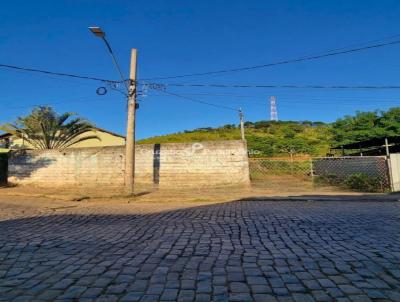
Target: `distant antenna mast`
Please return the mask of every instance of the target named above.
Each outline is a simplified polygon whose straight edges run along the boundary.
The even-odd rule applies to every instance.
[[[273,121],[278,121],[278,114],[276,104],[276,98],[275,96],[271,96],[270,99],[270,120]]]

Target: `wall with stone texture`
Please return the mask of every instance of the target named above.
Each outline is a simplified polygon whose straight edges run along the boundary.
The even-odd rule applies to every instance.
[[[242,141],[215,141],[211,142],[191,143],[172,143],[157,145],[136,145],[136,166],[135,177],[138,184],[158,185],[162,187],[203,186],[211,186],[241,184],[249,184],[249,169],[246,144]],[[115,146],[113,147],[99,147],[58,150],[40,150],[18,151],[12,152],[9,161],[9,182],[19,184],[30,184],[40,186],[124,186],[124,174],[125,152],[124,146]]]

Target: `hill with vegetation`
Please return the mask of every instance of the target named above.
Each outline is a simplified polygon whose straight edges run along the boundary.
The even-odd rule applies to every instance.
[[[293,155],[298,156],[304,155],[319,156],[324,156],[330,152],[330,148],[338,145],[350,143],[377,137],[391,136],[400,135],[400,106],[386,111],[358,112],[353,116],[346,116],[332,123],[328,123],[307,121],[268,121],[246,122],[245,127],[246,139],[251,156],[271,157],[276,156],[289,156]],[[240,130],[238,125],[229,124],[216,128],[202,128],[140,140],[139,143],[152,143],[192,142],[220,140],[231,140],[240,139]]]

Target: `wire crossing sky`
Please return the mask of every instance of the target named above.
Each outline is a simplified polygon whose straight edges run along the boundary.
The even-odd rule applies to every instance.
[[[400,44],[400,40],[390,42],[374,44],[356,48],[350,49],[346,49],[338,51],[332,51],[319,55],[313,55],[294,59],[290,59],[277,62],[259,65],[243,67],[234,68],[230,69],[213,71],[206,72],[181,75],[172,76],[166,77],[162,77],[146,79],[144,80],[153,80],[172,79],[188,77],[203,76],[219,74],[240,72],[258,69],[288,64],[320,59],[338,55],[355,53],[356,52],[368,50],[388,46]]]
[[[328,122],[359,110],[382,110],[399,105],[400,33],[400,3],[394,0],[372,1],[320,1],[316,0],[302,1],[179,1],[97,1],[95,7],[92,1],[47,1],[32,2],[17,0],[2,3],[0,11],[1,40],[0,61],[0,123],[13,121],[17,116],[27,114],[34,105],[53,105],[58,112],[69,111],[76,112],[103,128],[124,134],[125,129],[126,101],[119,91],[119,77],[104,46],[87,31],[89,26],[102,26],[124,73],[128,78],[130,49],[138,48],[138,78],[149,85],[139,85],[140,108],[137,114],[137,138],[141,138],[196,128],[238,123],[237,108],[242,107],[247,121],[269,120],[269,97],[276,96],[279,118],[285,120],[315,120]],[[106,95],[95,94],[98,87],[106,87]]]

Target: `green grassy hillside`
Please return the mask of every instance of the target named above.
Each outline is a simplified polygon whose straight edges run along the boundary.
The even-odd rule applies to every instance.
[[[275,122],[265,121],[254,122],[246,122],[245,127],[245,132],[249,150],[252,156],[287,156],[291,153],[296,154],[325,155],[329,150],[331,135],[328,125],[321,123],[284,121]],[[233,140],[240,139],[240,130],[237,125],[227,125],[217,128],[203,128],[161,136],[153,137],[139,141],[139,143],[158,143],[181,142],[191,142],[221,140]]]
[[[270,121],[246,122],[245,127],[246,138],[251,156],[281,156],[300,155],[325,156],[329,151],[330,147],[368,139],[375,137],[393,136],[400,135],[400,107],[396,107],[385,111],[358,112],[353,116],[346,116],[333,123],[328,124],[320,122],[315,122],[305,121],[301,122],[291,121],[280,121],[276,122]],[[166,135],[153,137],[139,141],[140,143],[196,142],[198,141],[227,140],[240,139],[240,131],[237,125],[227,125],[217,128],[202,128]]]

